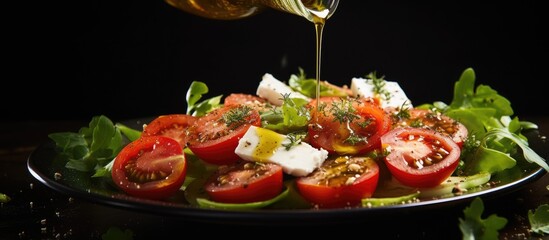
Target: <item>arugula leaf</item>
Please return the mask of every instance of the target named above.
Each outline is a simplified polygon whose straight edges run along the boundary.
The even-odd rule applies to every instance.
[[[463,108],[488,108],[496,110],[496,114],[494,117],[498,118],[502,116],[514,115],[509,101],[504,97],[500,95],[494,90],[488,86],[484,85],[479,85],[474,91],[475,79],[475,74],[473,68],[467,68],[462,74],[459,80],[455,83],[453,99],[449,107],[454,109]]]
[[[198,102],[202,97],[205,94],[209,92],[209,89],[205,83],[198,81],[193,81],[190,86],[186,94],[187,108],[186,114],[194,116],[202,116],[221,105],[220,103],[222,95],[220,95]]]
[[[115,125],[110,119],[103,115],[93,117],[88,126],[80,128],[78,132],[61,132],[48,134],[48,137],[54,141],[60,155],[64,157],[67,161],[65,167],[84,172],[90,172],[95,171],[93,177],[109,176],[110,170],[105,168],[116,156],[125,144],[125,142],[119,126],[122,126],[126,138],[133,139],[137,136],[139,131],[129,128],[121,124]]]
[[[262,123],[262,127],[281,133],[287,133],[299,131],[305,131],[309,122],[310,118],[310,114],[306,107],[308,103],[306,100],[298,98],[290,98],[288,93],[288,95],[283,95],[283,102],[282,106],[273,108],[273,109],[262,114],[261,115]]]
[[[549,234],[549,204],[542,204],[536,208],[535,212],[531,212],[533,211],[531,210],[528,211],[528,217],[532,232],[543,235],[544,234]]]
[[[129,127],[121,123],[116,123],[115,126],[117,128],[121,131],[121,133],[127,137],[129,141],[134,141],[141,137],[142,131],[136,130]]]
[[[454,95],[451,104],[447,105],[442,102],[436,102],[432,104],[422,104],[418,108],[437,110],[465,125],[469,132],[469,138],[479,140],[479,144],[467,144],[461,155],[462,165],[459,170],[464,169],[464,173],[469,175],[484,172],[493,173],[514,167],[517,159],[513,158],[519,151],[517,147],[521,149],[527,162],[535,163],[549,171],[549,167],[543,158],[528,147],[527,138],[520,133],[526,129],[536,129],[538,125],[528,122],[520,121],[517,117],[511,118],[514,112],[509,101],[504,97],[500,95],[493,89],[485,85],[480,85],[475,88],[475,74],[472,68],[466,68],[454,86]]]
[[[316,97],[317,84],[317,80],[314,78],[307,78],[302,68],[299,68],[299,75],[292,74],[289,79],[288,84],[292,89],[301,93],[306,96],[312,98]],[[320,82],[320,96],[336,96],[343,97],[347,96],[347,93],[341,90],[336,87],[331,85],[326,82]]]
[[[483,240],[494,239],[498,239],[499,232],[498,231],[504,228],[507,223],[507,219],[493,214],[484,219],[483,220],[482,216],[484,209],[484,204],[481,198],[477,197],[471,202],[471,204],[463,210],[464,214],[464,218],[459,218],[459,227],[463,235],[463,239],[472,239],[470,240],[479,239]]]

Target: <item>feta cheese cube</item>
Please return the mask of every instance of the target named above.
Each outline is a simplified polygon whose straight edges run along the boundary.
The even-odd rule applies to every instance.
[[[262,80],[259,85],[257,89],[256,94],[260,97],[267,99],[272,105],[279,106],[283,105],[283,95],[288,94],[290,98],[301,98],[310,101],[310,98],[302,94],[291,89],[288,85],[283,82],[276,79],[272,74],[266,73],[262,78]]]
[[[239,156],[243,159],[249,161],[274,163],[280,165],[283,169],[285,173],[295,176],[306,176],[322,165],[321,164],[328,158],[328,152],[323,149],[316,149],[307,143],[302,142],[287,149],[286,146],[292,142],[286,135],[280,134],[268,129],[252,126],[240,140],[235,152]]]
[[[381,103],[383,108],[399,108],[403,107],[409,108],[413,108],[413,105],[397,82],[391,81],[385,81],[385,85],[383,91],[388,93],[387,96],[383,94],[378,94],[374,92],[374,85],[372,79],[358,78],[353,78],[351,84],[351,89],[353,96],[358,97],[365,97],[378,98]]]

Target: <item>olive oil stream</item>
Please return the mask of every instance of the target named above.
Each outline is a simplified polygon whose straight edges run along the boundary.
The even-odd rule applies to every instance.
[[[328,18],[334,13],[340,0],[164,0],[170,5],[186,12],[207,18],[222,20],[233,20],[248,17],[259,13],[267,8],[271,8],[300,16],[304,17],[313,23],[315,28],[316,37],[316,76],[317,86],[316,90],[317,108],[319,104],[320,91],[321,61],[322,36],[324,27]]]

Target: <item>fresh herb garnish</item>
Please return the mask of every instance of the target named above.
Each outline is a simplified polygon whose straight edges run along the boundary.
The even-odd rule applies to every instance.
[[[528,211],[528,217],[532,232],[543,235],[545,234],[549,234],[549,204],[543,204],[539,206],[538,206],[534,212],[531,210]]]
[[[332,107],[330,110],[335,119],[341,123],[348,123],[352,122],[357,119],[360,119],[360,116],[356,113],[356,109],[353,107],[352,102],[344,98],[340,98],[340,101],[337,101],[333,102]]]
[[[293,132],[286,135],[286,136],[290,141],[289,143],[283,144],[281,145],[284,146],[287,151],[291,149],[294,146],[301,144],[302,140],[306,137],[307,133],[308,132],[302,131],[298,131],[300,132]]]
[[[549,172],[549,167],[543,158],[528,147],[527,141],[526,137],[521,134],[525,127],[532,128],[537,128],[535,124],[519,121],[517,117],[512,118],[513,110],[508,100],[487,85],[480,85],[475,88],[475,74],[472,68],[468,68],[462,74],[459,80],[455,84],[453,101],[448,105],[442,102],[436,102],[432,104],[426,104],[418,106],[418,108],[429,109],[433,109],[442,113],[460,122],[466,126],[469,132],[469,137],[473,137],[481,143],[475,150],[468,150],[462,153],[463,167],[465,170],[464,174],[473,174],[481,172],[488,172],[492,173],[513,167],[517,164],[514,156],[517,152],[517,146],[521,148],[524,153],[524,158],[529,162],[534,162]]]
[[[389,100],[391,96],[390,92],[388,92],[385,88],[386,81],[384,80],[385,76],[377,77],[377,73],[374,71],[366,75],[366,78],[371,80],[371,84],[373,85],[373,92],[378,95],[382,97],[382,99],[387,100]]]
[[[262,127],[268,129],[281,133],[287,133],[306,130],[308,124],[310,119],[310,114],[307,108],[308,101],[300,98],[290,98],[288,93],[287,95],[282,95],[283,102],[282,106],[273,108],[273,109],[262,114],[261,115],[262,123]]]
[[[220,107],[221,105],[220,103],[222,95],[218,95],[218,96],[206,99],[198,103],[197,102],[201,99],[203,95],[209,92],[209,90],[206,84],[202,82],[197,81],[193,81],[190,86],[186,94],[187,108],[186,114],[194,116],[202,116],[216,108]]]
[[[250,116],[252,110],[251,107],[247,106],[238,106],[240,107],[233,108],[231,109],[227,112],[223,114],[221,118],[228,128],[234,129],[241,125],[241,124],[245,122],[247,117]]]
[[[359,143],[366,142],[366,140],[365,138],[360,136],[353,132],[352,132],[349,137],[344,140],[343,142],[351,145],[355,145]]]
[[[459,227],[463,235],[463,239],[498,239],[499,232],[498,231],[504,228],[507,223],[507,219],[493,214],[483,219],[482,216],[484,209],[484,204],[481,198],[476,197],[469,206],[464,209],[464,218],[459,218]]]
[[[292,89],[303,94],[303,95],[307,96],[311,98],[315,98],[316,96],[317,84],[317,80],[314,78],[307,78],[303,69],[299,68],[299,75],[292,74],[289,79],[288,84]],[[341,97],[348,96],[346,92],[331,85],[326,82],[320,82],[320,97],[327,96],[334,96]]]
[[[133,139],[138,136],[139,131],[131,129],[121,124],[115,125],[110,119],[103,115],[93,117],[88,127],[83,127],[77,132],[61,132],[49,134],[49,138],[53,140],[62,157],[66,158],[67,162],[65,166],[68,168],[84,172],[94,172],[93,177],[97,177],[108,176],[109,170],[105,168],[114,158],[126,143],[123,137],[124,136],[129,140]]]

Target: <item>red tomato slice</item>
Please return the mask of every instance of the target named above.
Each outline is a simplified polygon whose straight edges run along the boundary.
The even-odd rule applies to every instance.
[[[395,124],[395,127],[406,127],[427,128],[432,129],[445,135],[448,136],[461,147],[468,136],[468,131],[466,127],[461,123],[449,117],[438,112],[434,112],[429,110],[423,109],[410,109],[409,111],[410,117],[408,118],[399,119]]]
[[[240,139],[244,135],[251,125],[260,126],[261,122],[260,116],[258,111],[248,106],[242,105],[229,105],[215,110],[198,119],[189,129],[188,147],[193,153],[205,162],[218,165],[230,164],[234,163],[240,159],[234,152]]]
[[[205,189],[207,193],[213,201],[227,203],[247,203],[267,200],[275,197],[281,193],[283,189],[283,171],[281,166],[269,163],[241,162],[240,163],[231,165],[220,166],[217,172],[213,174],[206,184]]]
[[[151,136],[147,137],[142,137],[130,143],[121,150],[115,159],[111,172],[113,181],[119,188],[130,195],[150,199],[165,199],[175,194],[181,187],[185,179],[187,167],[187,162],[183,150],[178,142],[174,139],[162,136]]]
[[[227,105],[252,104],[265,103],[265,99],[261,98],[261,97],[249,94],[239,93],[233,93],[229,95],[224,99],[224,104]]]
[[[196,117],[190,115],[182,114],[171,114],[157,117],[144,127],[143,131],[142,136],[154,136],[158,135],[172,138],[178,141],[182,147],[182,148],[186,148],[187,138],[187,129],[196,121]]]
[[[450,176],[454,172],[458,165],[461,151],[459,146],[449,137],[430,129],[420,128],[409,128],[396,128],[384,135],[381,139],[383,147],[388,154],[385,158],[385,162],[389,170],[394,178],[406,185],[413,187],[433,187],[438,185]]]
[[[342,156],[335,159],[329,159],[324,162],[320,168],[316,170],[308,176],[299,178],[296,182],[297,189],[303,197],[320,208],[352,207],[358,205],[363,198],[371,197],[376,189],[379,178],[379,166],[373,159],[366,157],[356,157]]]
[[[361,154],[376,149],[380,149],[380,139],[382,135],[389,131],[392,125],[392,121],[390,115],[385,113],[384,110],[372,101],[365,98],[358,99],[354,98],[324,97],[320,97],[320,110],[317,110],[316,100],[311,101],[311,124],[309,124],[309,130],[308,135],[311,145],[316,147],[326,149],[329,153],[346,154]]]

